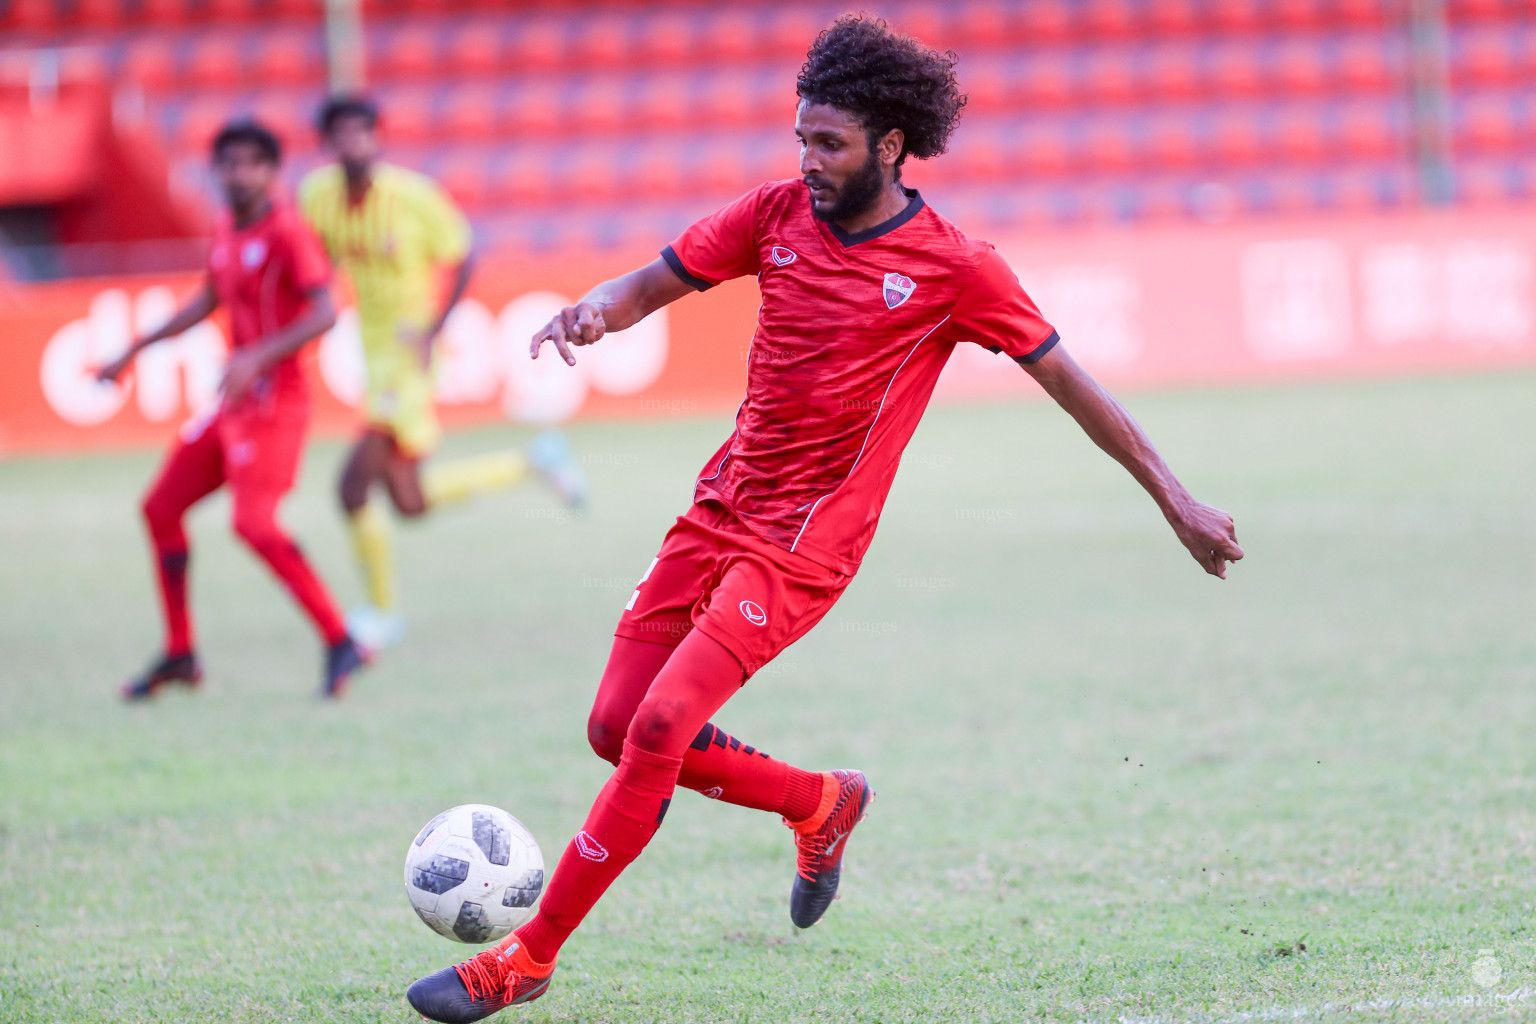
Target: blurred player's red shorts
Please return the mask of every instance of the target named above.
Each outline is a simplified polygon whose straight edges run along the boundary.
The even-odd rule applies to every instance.
[[[250,493],[276,497],[286,494],[294,485],[305,445],[309,413],[307,401],[265,396],[251,398],[232,409],[215,407],[184,425],[152,490],[170,487],[185,494],[189,503],[227,482],[238,499]]]
[[[754,534],[720,503],[710,500],[693,505],[668,532],[658,555],[639,583],[616,627],[615,636],[676,647],[695,627],[727,648],[750,676],[811,629],[837,601],[852,578],[776,546]]]

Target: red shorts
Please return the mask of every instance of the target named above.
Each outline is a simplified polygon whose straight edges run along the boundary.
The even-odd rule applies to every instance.
[[[204,484],[209,490],[227,482],[233,491],[284,495],[294,486],[302,457],[308,425],[308,402],[276,396],[249,399],[232,409],[216,408],[184,425],[171,452],[163,474],[183,477],[188,485]]]
[[[853,579],[761,539],[718,502],[706,501],[692,506],[667,533],[660,551],[633,593],[614,635],[676,647],[694,627],[727,648],[750,676],[805,634],[827,613]]]

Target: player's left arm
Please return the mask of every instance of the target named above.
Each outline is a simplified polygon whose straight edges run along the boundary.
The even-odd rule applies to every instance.
[[[1059,343],[1035,361],[1023,363],[1025,369],[1059,405],[1071,415],[1095,444],[1125,467],[1156,502],[1179,539],[1208,573],[1225,579],[1226,563],[1240,560],[1244,554],[1237,542],[1233,519],[1228,513],[1195,500],[1170,470],[1141,427],[1122,405],[1073,359]]]
[[[328,284],[322,284],[306,291],[307,304],[304,311],[285,327],[267,336],[257,343],[233,351],[225,370],[223,388],[226,396],[232,401],[237,399],[260,377],[281,362],[298,352],[304,345],[328,331],[336,323],[336,311]]]

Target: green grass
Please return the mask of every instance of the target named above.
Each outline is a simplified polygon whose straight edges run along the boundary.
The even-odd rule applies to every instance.
[[[752,682],[719,718],[728,730],[798,764],[865,767],[881,798],[850,848],[842,900],[815,929],[796,935],[785,908],[793,861],[788,832],[766,816],[682,795],[657,839],[567,947],[550,996],[505,1018],[532,1021],[757,1021],[1270,1020],[1293,1014],[1413,1021],[1535,1016],[1536,782],[1536,375],[1136,396],[1130,404],[1195,493],[1234,512],[1249,556],[1224,584],[1203,576],[1132,483],[1047,403],[932,411],[913,444],[864,571],[823,625]],[[227,530],[223,498],[194,513],[193,595],[210,682],[203,694],[124,708],[112,688],[154,650],[159,616],[134,501],[155,466],[151,455],[0,463],[0,1021],[410,1021],[404,986],[465,953],[419,924],[401,892],[400,861],[414,831],[439,809],[470,800],[507,806],[557,855],[607,773],[584,743],[584,718],[617,615],[726,424],[680,419],[643,425],[589,424],[572,431],[596,487],[590,515],[564,522],[537,490],[487,500],[398,531],[412,635],[335,707],[316,702],[319,648],[297,613]],[[329,492],[341,449],[317,443],[286,517],[346,601],[359,593]],[[449,450],[475,451],[527,435],[510,429],[455,436]]]

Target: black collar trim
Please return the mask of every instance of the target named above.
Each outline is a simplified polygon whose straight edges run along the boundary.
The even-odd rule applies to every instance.
[[[834,237],[846,248],[876,239],[896,230],[914,218],[923,208],[925,204],[917,190],[903,186],[902,190],[909,198],[909,202],[904,210],[886,221],[858,233],[849,234],[836,225],[828,222],[827,226]]]

